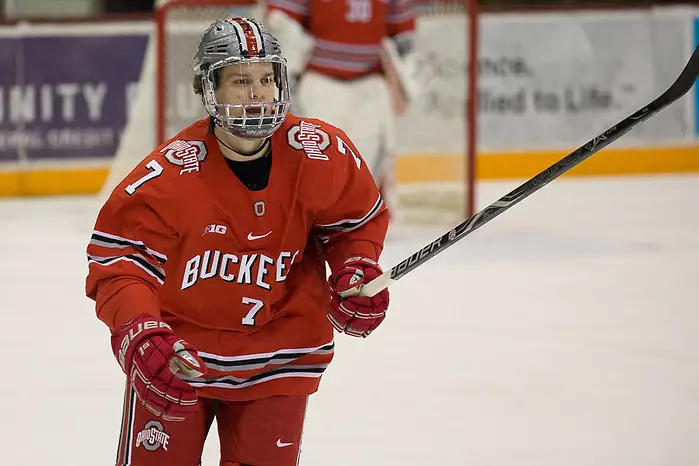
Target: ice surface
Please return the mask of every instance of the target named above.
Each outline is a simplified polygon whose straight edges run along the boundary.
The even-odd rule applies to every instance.
[[[699,457],[699,176],[676,176],[626,179],[562,179],[550,185],[400,281],[393,287],[390,315],[380,329],[365,341],[338,336],[336,356],[309,408],[301,464],[308,466],[348,465],[589,466],[697,466]],[[121,412],[123,377],[109,349],[107,329],[94,317],[93,303],[84,297],[85,249],[91,227],[94,198],[70,198],[0,200],[0,311],[3,317],[0,350],[4,360],[0,388],[0,465],[92,466],[113,464]],[[444,229],[400,229],[390,241],[381,262],[388,268],[440,235]],[[516,185],[492,183],[482,186],[478,202],[482,208]],[[204,466],[217,465],[217,440],[214,434],[205,448]]]

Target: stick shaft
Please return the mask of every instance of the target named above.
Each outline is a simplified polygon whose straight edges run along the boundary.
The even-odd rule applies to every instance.
[[[677,79],[663,94],[647,105],[597,136],[515,189],[411,255],[377,278],[363,287],[360,294],[364,296],[373,296],[424,263],[433,258],[490,221],[609,145],[637,126],[680,98],[690,90],[699,76],[699,46],[698,46]]]

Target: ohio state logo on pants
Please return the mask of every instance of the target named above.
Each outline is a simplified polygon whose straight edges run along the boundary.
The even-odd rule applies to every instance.
[[[155,451],[162,447],[167,452],[169,439],[170,438],[169,434],[165,433],[163,425],[158,420],[152,420],[145,424],[144,429],[138,432],[136,439],[136,447],[143,446],[143,448],[149,451]]]

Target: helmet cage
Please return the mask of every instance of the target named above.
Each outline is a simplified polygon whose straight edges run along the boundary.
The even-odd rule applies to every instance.
[[[289,109],[291,102],[286,61],[283,57],[276,55],[259,57],[229,57],[209,65],[205,69],[200,68],[202,84],[202,97],[203,103],[208,113],[213,119],[215,124],[234,136],[246,139],[264,139],[270,136],[281,126]],[[232,104],[218,102],[216,95],[216,89],[220,84],[217,80],[216,71],[238,63],[246,64],[255,63],[269,63],[273,64],[275,94],[272,102],[256,102]]]

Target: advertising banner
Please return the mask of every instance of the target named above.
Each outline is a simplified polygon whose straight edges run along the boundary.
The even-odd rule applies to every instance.
[[[655,99],[675,80],[699,40],[699,8],[680,6],[648,9],[547,12],[485,13],[479,16],[477,115],[478,176],[484,178],[528,177]],[[154,23],[146,21],[75,24],[19,24],[0,27],[0,193],[42,193],[87,192],[100,185],[122,141],[147,143],[139,149],[120,157],[121,166],[128,167],[150,150],[155,137],[155,85],[138,85]],[[397,122],[396,183],[461,181],[465,174],[466,120],[467,19],[463,11],[420,13],[415,41],[418,63],[415,69],[421,95]],[[611,174],[691,171],[699,169],[699,93],[696,88],[691,93],[615,142],[598,164],[585,164],[590,173]],[[168,21],[169,40],[162,50],[167,60],[163,107],[168,137],[204,115],[199,97],[191,93],[192,56],[205,23],[186,17]],[[138,125],[138,132],[123,134],[131,107],[148,124]],[[53,176],[60,171],[70,172],[70,177]],[[139,108],[133,106],[140,91]]]
[[[53,159],[110,158],[116,151],[120,135],[125,125],[129,103],[137,88],[148,35],[76,35],[42,36],[34,37],[0,38],[0,65],[5,71],[0,78],[0,162],[15,159],[31,161]]]
[[[6,38],[0,37],[0,66],[3,71],[0,75],[0,163],[14,162],[18,162],[18,153],[15,148],[21,143],[17,139],[19,136],[18,123],[8,123],[9,112],[8,104],[11,99],[9,95],[12,94],[12,89],[17,89],[21,88],[17,84],[19,77],[17,63],[19,50],[17,40],[13,38]]]
[[[691,53],[686,14],[641,10],[635,11],[495,14],[482,16],[478,60],[478,143],[481,153],[554,149],[577,146],[629,115],[662,93],[676,78]],[[426,92],[399,124],[400,152],[425,153],[463,152],[465,124],[466,19],[464,15],[431,15],[420,18],[417,43],[422,53],[418,76]],[[631,147],[685,142],[692,137],[691,100],[685,98],[631,133],[619,143]]]

